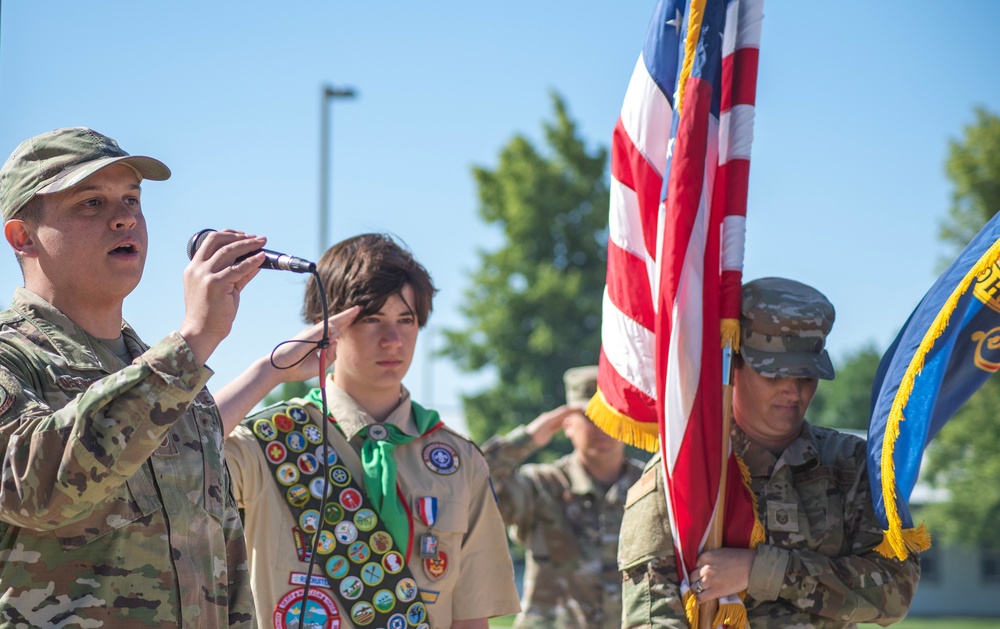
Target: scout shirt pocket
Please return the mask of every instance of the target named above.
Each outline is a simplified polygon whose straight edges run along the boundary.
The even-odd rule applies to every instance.
[[[414,545],[413,554],[421,564],[420,570],[428,580],[434,584],[424,599],[428,603],[433,603],[436,596],[435,591],[452,591],[454,587],[445,587],[441,582],[453,582],[459,577],[460,556],[469,524],[469,504],[448,499],[438,498],[439,510],[433,526],[427,526],[414,512]],[[421,548],[426,535],[431,535],[436,541],[437,557],[421,557]]]

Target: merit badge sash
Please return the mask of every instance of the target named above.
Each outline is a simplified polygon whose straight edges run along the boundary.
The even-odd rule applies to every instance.
[[[330,580],[330,588],[337,596],[346,614],[357,627],[414,627],[428,621],[428,613],[404,557],[405,550],[397,549],[377,512],[331,445],[322,443],[322,430],[314,424],[304,406],[291,405],[266,417],[268,411],[247,422],[264,453],[276,484],[298,526],[294,532],[301,561],[309,561],[314,536],[318,536],[316,564]],[[324,490],[328,497],[324,513],[319,511]],[[324,461],[329,462],[329,479],[323,478]]]

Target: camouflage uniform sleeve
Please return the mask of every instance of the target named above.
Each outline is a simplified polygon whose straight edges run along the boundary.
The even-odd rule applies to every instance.
[[[0,518],[17,526],[39,530],[53,529],[87,516],[93,508],[131,477],[160,444],[172,424],[179,419],[213,372],[197,364],[184,338],[174,332],[122,370],[97,381],[63,407],[54,411],[37,391],[37,369],[17,350],[0,344],[0,383],[8,399],[0,416],[0,450],[2,454],[0,493]]]
[[[905,561],[884,557],[873,549],[882,541],[882,533],[869,496],[867,470],[859,476],[847,498],[850,511],[845,514],[845,529],[848,533],[849,552],[841,556],[828,556],[815,551],[788,549],[766,544],[759,545],[749,580],[748,595],[759,601],[782,600],[809,613],[847,623],[873,622],[882,625],[889,625],[902,619],[906,614],[918,584],[920,572],[918,556],[913,554]]]
[[[505,436],[494,436],[483,445],[482,450],[488,464],[497,495],[500,511],[506,524],[520,529],[529,528],[529,520],[534,511],[534,506],[537,496],[535,486],[527,476],[521,472],[521,466],[525,460],[538,450],[524,426],[519,426]]]

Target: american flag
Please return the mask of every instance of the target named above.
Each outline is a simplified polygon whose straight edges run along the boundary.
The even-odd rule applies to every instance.
[[[650,451],[661,447],[673,538],[684,592],[699,553],[704,548],[713,514],[726,503],[725,546],[750,546],[754,520],[752,500],[733,457],[724,466],[721,334],[737,344],[749,164],[763,0],[661,0],[656,6],[644,46],[634,70],[613,136],[609,255],[603,314],[598,390],[587,412],[608,433]],[[720,501],[722,473],[726,473],[727,497]]]

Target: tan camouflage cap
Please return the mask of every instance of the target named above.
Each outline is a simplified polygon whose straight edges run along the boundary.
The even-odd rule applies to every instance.
[[[564,383],[566,391],[566,401],[568,405],[584,408],[596,392],[597,386],[598,367],[596,365],[571,368],[564,373]]]
[[[825,340],[832,327],[835,317],[834,307],[825,296],[814,288],[793,280],[771,277],[753,280],[742,287],[740,354],[756,373],[766,377],[782,377],[834,379],[834,370],[825,345]]]
[[[121,149],[115,140],[88,128],[75,127],[59,129],[30,138],[19,145],[0,169],[0,209],[4,223],[11,218],[37,194],[52,194],[75,186],[101,169],[118,162],[128,163],[143,179],[167,180],[171,173],[167,166],[155,159],[143,156],[132,156]]]

